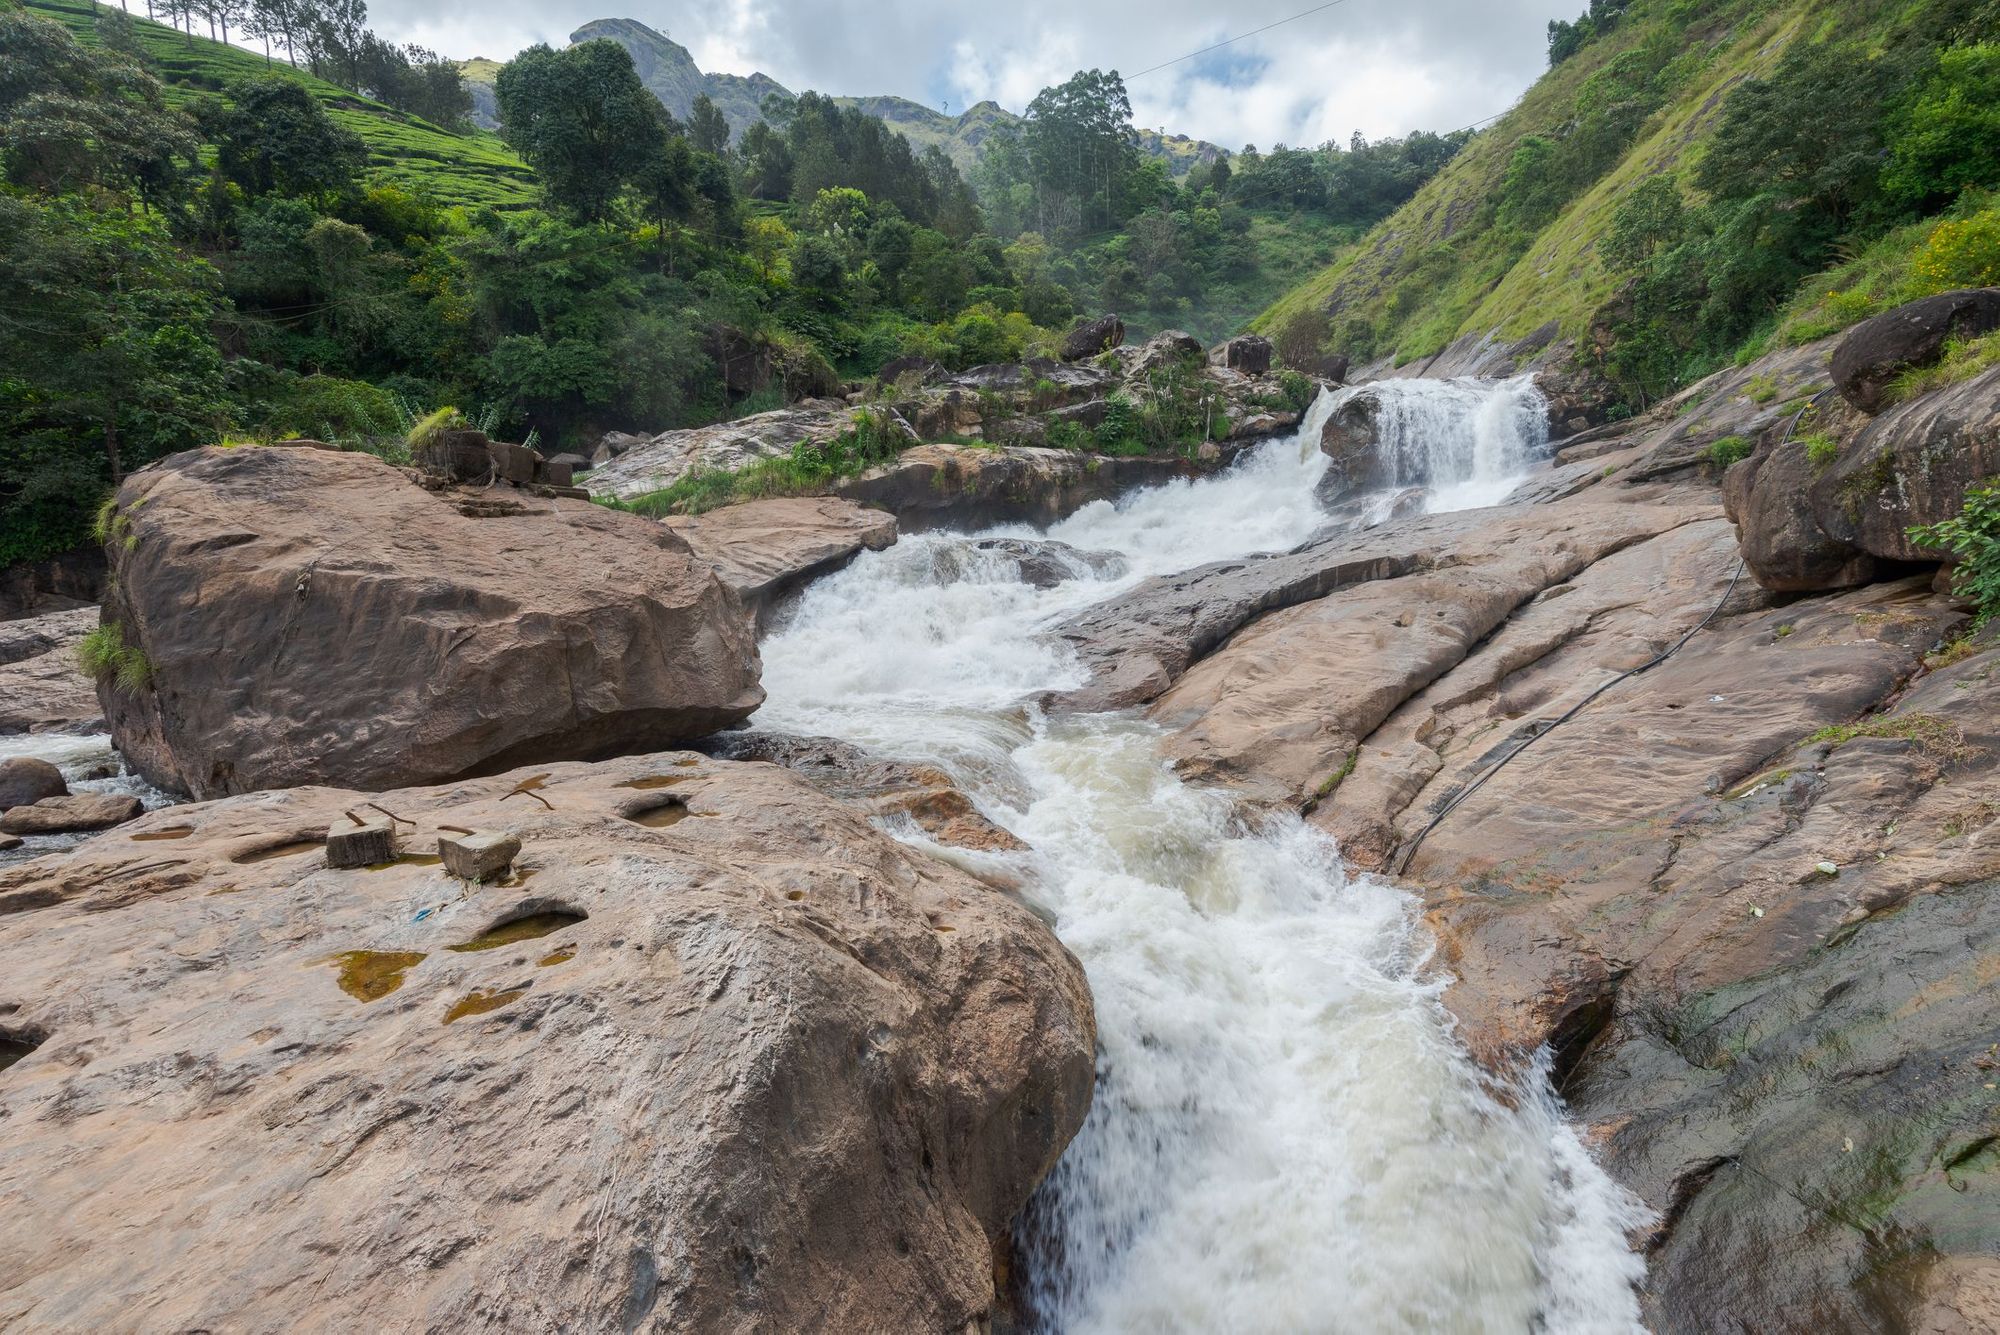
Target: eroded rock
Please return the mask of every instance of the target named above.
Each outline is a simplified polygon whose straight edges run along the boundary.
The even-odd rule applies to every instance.
[[[710,563],[753,612],[761,617],[779,597],[815,578],[838,569],[864,550],[882,550],[896,542],[897,524],[894,515],[835,497],[772,498],[733,505],[698,515],[669,517],[664,522],[684,538],[697,556]]]
[[[72,730],[95,722],[101,717],[95,684],[82,672],[76,650],[99,623],[98,608],[88,607],[54,612],[13,621],[0,622],[0,734],[25,731]]]
[[[0,871],[0,1015],[39,1045],[0,1075],[0,1323],[27,1328],[263,1328],[296,1324],[302,1292],[323,1324],[377,1329],[533,1326],[555,1311],[575,1325],[654,1329],[969,1330],[994,1313],[994,1243],[1085,1117],[1095,1041],[1083,971],[1032,912],[945,863],[909,848],[780,769],[665,754],[538,769],[373,799],[413,823],[411,847],[435,840],[441,824],[507,829],[522,839],[519,885],[462,888],[438,867],[407,861],[382,870],[328,871],[317,851],[253,853],[318,833],[366,795],[306,788],[172,809],[67,853]],[[107,1246],[143,1217],[149,1246]],[[672,803],[685,819],[646,823]]]
[[[132,541],[113,545],[117,585],[103,619],[148,666],[144,685],[101,684],[100,700],[127,763],[156,786],[203,796],[316,782],[376,788],[502,769],[525,758],[564,758],[649,749],[741,720],[761,702],[755,644],[739,601],[669,528],[581,501],[524,496],[488,519],[365,454],[247,448],[182,453],[131,476],[118,493]]]

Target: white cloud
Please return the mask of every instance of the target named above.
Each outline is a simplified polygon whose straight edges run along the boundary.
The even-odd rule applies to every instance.
[[[746,74],[760,69],[790,87],[842,94],[893,93],[956,111],[986,97],[1020,111],[1039,89],[1085,67],[1143,69],[1306,7],[1303,0],[1260,0],[1256,8],[1217,6],[1213,0],[1154,0],[1138,5],[1082,5],[1073,0],[943,3],[932,0],[872,0],[866,5],[815,0],[715,0],[683,9],[633,8],[625,15],[662,30],[689,48],[703,68]],[[1448,130],[1504,110],[1542,69],[1546,21],[1582,8],[1582,0],[1349,0],[1204,57],[1131,80],[1136,121],[1236,147],[1344,139],[1356,128],[1373,138],[1419,128]],[[502,59],[535,40],[560,45],[584,21],[609,14],[570,1],[471,0],[377,3],[371,21],[385,36],[422,42],[454,55],[480,54]]]

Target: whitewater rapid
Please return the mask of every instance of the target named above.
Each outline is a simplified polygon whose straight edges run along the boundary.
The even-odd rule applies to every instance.
[[[1088,972],[1099,1026],[1098,1086],[1088,1122],[1028,1209],[1020,1241],[1031,1321],[1051,1331],[1622,1331],[1639,1329],[1634,1287],[1644,1268],[1625,1241],[1644,1211],[1591,1161],[1542,1078],[1494,1091],[1455,1044],[1414,897],[1390,882],[1346,874],[1332,841],[1292,816],[1244,824],[1226,792],[1182,784],[1160,757],[1158,729],[1134,713],[1045,719],[1028,703],[1040,693],[1084,684],[1073,657],[1043,634],[1066,616],[1150,576],[1297,546],[1329,522],[1313,495],[1328,463],[1315,443],[1339,396],[1323,393],[1294,437],[1267,443],[1222,475],[1093,504],[1051,528],[910,536],[810,587],[763,649],[767,703],[753,721],[759,728],[840,737],[886,755],[943,765],[991,818],[1032,846],[1015,869]],[[1514,487],[1546,443],[1532,384],[1412,381],[1392,389],[1383,447],[1420,452],[1432,510],[1492,503]],[[976,545],[987,537],[1050,538],[1118,561],[1073,562],[1077,577],[1042,590],[1021,582],[1018,558]]]

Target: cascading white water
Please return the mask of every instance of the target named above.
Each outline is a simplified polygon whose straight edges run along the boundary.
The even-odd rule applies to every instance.
[[[1375,405],[1377,453],[1390,468],[1391,488],[1429,487],[1426,510],[1432,513],[1500,504],[1528,469],[1546,454],[1548,441],[1547,403],[1530,374],[1499,381],[1464,379],[1442,380],[1420,379],[1377,381],[1339,391],[1334,407],[1365,394]]]
[[[1332,842],[1294,817],[1243,828],[1226,793],[1184,785],[1160,759],[1156,727],[1131,714],[1045,720],[1022,702],[1042,691],[1081,684],[1076,664],[1040,632],[1150,574],[1297,545],[1327,522],[1312,493],[1328,462],[1315,446],[1335,397],[1323,395],[1294,439],[1269,443],[1226,474],[1088,506],[1044,536],[1125,557],[1120,571],[1037,589],[1020,582],[1018,559],[940,532],[910,537],[809,588],[785,626],[764,644],[766,702],[758,727],[838,736],[889,755],[944,765],[992,817],[1033,847],[1022,870],[1089,974],[1100,1033],[1099,1083],[1089,1121],[1031,1207],[1024,1244],[1034,1319],[1047,1330],[1609,1331],[1637,1328],[1633,1286],[1643,1269],[1624,1241],[1643,1211],[1589,1159],[1542,1080],[1496,1097],[1454,1043],[1413,896],[1381,880],[1345,875]],[[1521,424],[1523,441],[1441,451],[1440,494],[1535,453],[1533,428]],[[1495,437],[1521,418],[1513,408],[1470,413]],[[1428,386],[1397,398],[1461,394]]]

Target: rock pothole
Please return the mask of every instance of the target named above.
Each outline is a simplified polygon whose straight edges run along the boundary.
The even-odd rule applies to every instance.
[[[586,920],[588,915],[580,911],[568,909],[551,909],[507,918],[491,926],[467,942],[449,947],[454,952],[480,952],[550,935],[564,928]]]

